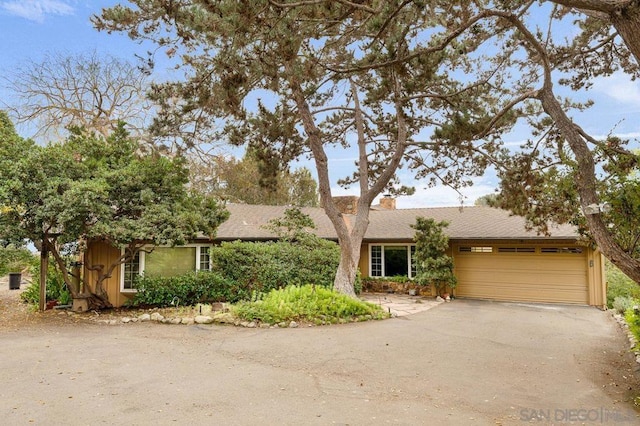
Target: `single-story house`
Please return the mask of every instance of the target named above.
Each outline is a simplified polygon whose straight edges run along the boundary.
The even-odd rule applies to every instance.
[[[395,200],[386,198],[370,210],[370,223],[361,248],[360,271],[362,276],[379,277],[405,275],[411,278],[416,273],[412,268],[411,256],[414,251],[413,237],[416,231],[410,226],[421,216],[450,223],[445,230],[450,240],[450,254],[454,260],[454,273],[459,281],[453,293],[458,297],[527,302],[545,302],[603,306],[606,302],[606,286],[603,257],[597,249],[580,242],[574,228],[567,225],[551,227],[551,235],[545,236],[526,229],[524,217],[510,215],[508,211],[487,207],[459,207],[395,209]],[[271,219],[282,217],[287,207],[227,204],[231,217],[218,228],[216,241],[196,240],[185,246],[156,248],[150,253],[141,253],[133,261],[123,265],[105,282],[110,301],[116,306],[120,306],[136,292],[132,285],[134,274],[177,274],[193,270],[205,270],[210,268],[209,250],[212,244],[236,240],[259,241],[273,240],[275,236],[264,227]],[[322,208],[302,208],[303,212],[311,217],[316,225],[315,233],[322,238],[337,240],[334,228]],[[90,263],[109,264],[114,257],[122,255],[119,250],[97,241],[91,243],[86,260]],[[349,209],[355,207],[356,197],[344,197],[343,214],[354,213]],[[93,274],[91,270],[85,269],[85,274]]]

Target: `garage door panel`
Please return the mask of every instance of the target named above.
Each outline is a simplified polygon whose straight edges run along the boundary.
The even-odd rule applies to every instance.
[[[588,294],[586,290],[566,289],[558,288],[553,290],[532,286],[521,287],[493,285],[477,285],[471,284],[470,286],[457,288],[455,293],[460,297],[464,297],[495,300],[512,301],[551,302],[567,303],[586,304],[588,300]],[[465,289],[466,287],[466,291],[458,291]]]
[[[581,288],[585,286],[586,275],[568,271],[542,272],[537,270],[508,271],[496,269],[494,270],[458,270],[456,274],[460,282],[474,282],[501,283],[512,284],[517,283],[537,285],[541,282],[549,282],[556,286],[565,286]]]
[[[572,254],[550,253],[499,253],[495,248],[493,253],[457,253],[455,257],[455,273],[458,279],[458,285],[455,292],[456,296],[511,301],[550,302],[588,304],[589,298],[586,253]]]

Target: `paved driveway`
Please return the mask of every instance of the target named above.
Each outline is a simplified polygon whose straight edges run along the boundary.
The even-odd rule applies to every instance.
[[[377,322],[292,329],[247,329],[217,326],[180,326],[143,323],[112,326],[83,323],[75,325],[40,326],[0,331],[0,414],[3,424],[133,425],[204,424],[376,425],[380,424],[431,425],[520,425],[530,422],[540,424],[640,424],[640,419],[631,402],[633,389],[639,390],[638,371],[626,351],[628,344],[610,315],[595,308],[512,304],[457,300],[414,315]]]

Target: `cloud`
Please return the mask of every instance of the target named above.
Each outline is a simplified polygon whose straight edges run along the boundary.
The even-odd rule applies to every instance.
[[[57,0],[15,0],[0,2],[0,8],[13,15],[29,20],[40,23],[43,22],[47,15],[70,15],[74,13],[74,8],[66,2]]]
[[[623,73],[616,73],[608,77],[602,77],[595,80],[593,88],[596,91],[618,102],[640,107],[640,85],[638,81],[632,81],[629,76]]]

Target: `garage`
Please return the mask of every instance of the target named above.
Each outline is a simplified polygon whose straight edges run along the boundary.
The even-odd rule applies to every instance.
[[[533,302],[550,302],[589,305],[592,298],[590,288],[590,269],[594,269],[593,259],[589,259],[587,247],[571,245],[539,245],[535,244],[509,245],[490,245],[485,243],[481,245],[463,244],[453,244],[455,271],[458,281],[458,285],[455,290],[455,296],[462,297],[510,301]]]

